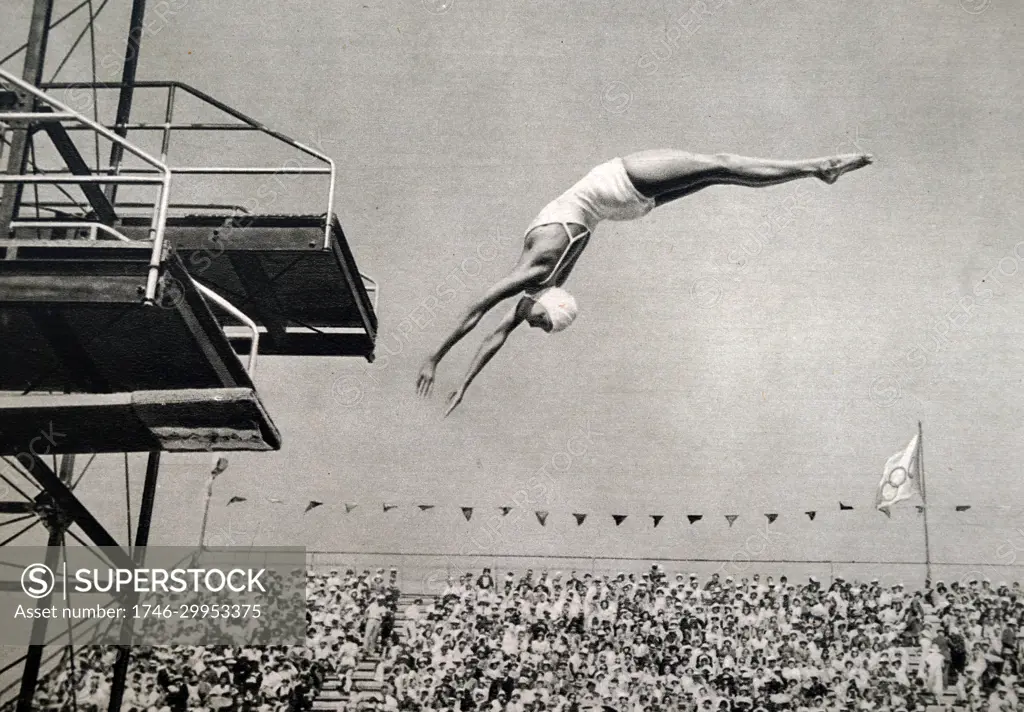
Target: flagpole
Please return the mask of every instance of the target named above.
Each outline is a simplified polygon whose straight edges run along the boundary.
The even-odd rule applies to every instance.
[[[201,555],[205,548],[205,536],[207,527],[209,511],[212,497],[214,481],[216,476],[211,473],[207,482],[202,522],[199,537],[198,553]]]
[[[926,567],[926,578],[930,583],[932,579],[929,532],[928,523],[928,506],[926,494],[926,490],[925,473],[923,459],[923,430],[921,421],[919,421],[918,458],[918,465],[921,495],[923,506],[923,519]]]
[[[208,517],[213,491],[214,482],[217,476],[225,471],[228,466],[228,460],[224,457],[217,457],[211,469],[206,489],[203,517],[201,527],[199,538],[198,555],[201,555],[205,548],[205,537],[208,521]]]

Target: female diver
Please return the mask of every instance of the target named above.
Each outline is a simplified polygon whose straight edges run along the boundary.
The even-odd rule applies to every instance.
[[[514,269],[468,306],[464,316],[436,351],[427,358],[418,375],[417,390],[422,397],[430,394],[438,363],[459,340],[471,331],[491,308],[509,297],[525,293],[480,346],[460,387],[449,396],[445,417],[460,404],[469,385],[521,323],[553,333],[566,329],[577,318],[577,301],[562,287],[600,220],[637,220],[657,207],[712,185],[730,184],[751,187],[772,186],[811,176],[832,185],[842,174],[869,165],[873,159],[869,154],[848,154],[813,159],[790,161],[753,158],[727,154],[703,155],[668,149],[635,153],[603,163],[545,207],[526,229],[523,251]]]

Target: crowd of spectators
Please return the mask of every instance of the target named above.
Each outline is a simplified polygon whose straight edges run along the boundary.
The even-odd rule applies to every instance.
[[[133,648],[122,709],[131,712],[300,712],[309,710],[326,677],[338,677],[349,709],[421,712],[580,712],[591,708],[617,712],[692,712],[696,711],[803,712],[831,710],[912,711],[953,697],[958,708],[975,712],[1024,710],[1020,632],[1024,596],[1019,583],[994,585],[986,579],[928,583],[921,591],[836,579],[826,586],[813,577],[799,584],[786,578],[670,575],[657,564],[644,574],[509,573],[498,581],[489,570],[449,580],[440,596],[418,599],[397,619],[396,571],[306,573],[306,645],[267,645],[272,633],[257,625],[244,629],[246,645],[209,644],[197,628],[195,645]],[[50,712],[106,710],[117,653],[115,648],[94,646],[75,650],[74,665],[60,664],[39,682],[34,708]],[[355,691],[353,673],[363,654],[381,655],[376,677],[382,692],[369,696]]]
[[[567,712],[597,707],[625,712],[716,710],[751,711],[869,710],[891,712],[921,709],[953,693],[962,709],[988,712],[1024,709],[1018,632],[1024,607],[1020,586],[978,581],[927,584],[924,590],[909,592],[902,586],[836,580],[825,586],[814,577],[799,583],[755,575],[741,579],[716,574],[704,582],[692,574],[667,575],[657,564],[646,573],[597,576],[541,572],[495,579],[489,570],[450,581],[440,597],[412,604],[404,614],[405,635],[387,651],[383,708],[416,711]]]
[[[122,711],[196,712],[249,710],[265,712],[309,710],[323,675],[306,653],[304,646],[149,646],[133,648],[121,706]],[[67,652],[64,661],[42,680],[36,694],[35,709],[49,711],[107,712],[110,702],[110,689],[118,650],[107,646],[85,646],[75,652],[73,664]]]
[[[399,594],[396,584],[397,571],[392,569],[387,577],[383,568],[372,574],[366,569],[359,575],[351,568],[342,575],[335,569],[325,576],[310,571],[307,589],[309,597],[310,624],[307,630],[307,641],[314,659],[324,667],[325,671],[339,677],[340,690],[345,693],[354,693],[353,674],[362,653],[375,654],[383,644],[392,639],[395,619],[395,610]]]
[[[123,712],[287,712],[309,711],[327,676],[341,675],[343,686],[351,687],[351,674],[366,636],[368,614],[378,608],[381,600],[397,600],[393,571],[389,581],[381,568],[376,573],[347,571],[343,577],[335,570],[328,573],[306,572],[305,620],[292,621],[286,619],[288,606],[274,606],[275,592],[280,589],[280,578],[270,571],[267,609],[276,609],[259,617],[176,621],[175,640],[188,640],[192,645],[139,646],[132,649],[121,708]],[[63,651],[63,658],[37,685],[33,708],[46,712],[107,712],[118,649],[108,646],[88,645]],[[158,640],[165,622],[155,617],[137,623],[143,639]],[[282,629],[296,630],[305,630],[305,645],[273,645]],[[224,645],[226,639],[245,644]]]

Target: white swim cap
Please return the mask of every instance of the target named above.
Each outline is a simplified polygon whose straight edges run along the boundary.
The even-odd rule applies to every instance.
[[[557,287],[549,287],[529,296],[546,311],[552,326],[552,333],[562,331],[572,324],[578,313],[578,308],[575,298],[565,290]]]

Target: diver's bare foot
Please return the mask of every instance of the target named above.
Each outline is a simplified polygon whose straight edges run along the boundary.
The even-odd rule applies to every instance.
[[[869,154],[844,154],[825,159],[817,177],[827,184],[834,184],[840,176],[847,172],[859,169],[873,163],[873,156]]]

